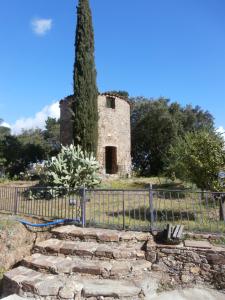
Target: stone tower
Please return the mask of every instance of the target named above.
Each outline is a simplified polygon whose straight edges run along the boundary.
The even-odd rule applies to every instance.
[[[105,93],[98,96],[98,111],[99,115],[98,126],[98,141],[97,158],[100,164],[102,174],[117,174],[121,176],[129,175],[131,171],[131,140],[130,117],[130,104],[128,100],[120,96]],[[71,105],[74,100],[74,96],[69,96],[60,101],[60,137],[62,145],[70,145],[73,141]]]

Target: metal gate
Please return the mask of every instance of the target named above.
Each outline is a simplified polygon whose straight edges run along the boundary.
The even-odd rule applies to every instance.
[[[0,187],[0,210],[2,211],[31,216],[35,216],[52,219],[60,218],[67,219],[73,219],[82,224],[84,224],[84,218],[85,214],[83,200],[82,202],[84,190],[82,189],[77,190],[71,189],[60,188],[32,187]]]

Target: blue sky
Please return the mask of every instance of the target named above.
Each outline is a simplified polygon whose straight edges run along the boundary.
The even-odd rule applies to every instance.
[[[203,109],[208,110],[215,116],[216,126],[225,126],[225,0],[90,0],[92,10],[95,33],[96,61],[98,86],[100,91],[113,90],[127,90],[131,96],[138,96],[155,97],[164,96],[182,104],[200,105]],[[58,112],[56,101],[72,93],[72,77],[74,58],[74,34],[76,19],[76,8],[77,0],[0,0],[0,18],[1,22],[0,31],[0,117],[15,127],[27,127],[40,124],[47,115],[56,116]]]

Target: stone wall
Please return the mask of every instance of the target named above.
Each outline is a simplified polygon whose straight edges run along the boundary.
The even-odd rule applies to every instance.
[[[118,97],[114,97],[115,99],[115,109],[109,108],[106,107],[106,95],[100,95],[98,98],[99,120],[99,124],[98,128],[99,132],[98,145],[98,160],[104,170],[105,164],[105,147],[112,146],[117,148],[117,155],[118,173],[123,175],[124,174],[130,174],[131,162],[131,143],[130,120],[130,104],[126,101]]]
[[[0,214],[0,299],[1,297],[1,280],[4,272],[6,271],[16,264],[24,257],[30,255],[31,250],[33,246],[36,241],[41,241],[49,237],[49,232],[33,232],[28,230],[21,224],[17,220],[17,216],[9,216],[6,214]],[[32,222],[37,222],[36,219],[29,218],[28,220]]]
[[[106,104],[107,94],[98,96],[98,109],[99,113],[98,132],[99,132],[98,143],[97,158],[100,164],[102,173],[105,174],[105,147],[111,146],[117,148],[117,158],[118,174],[123,175],[130,174],[131,170],[131,141],[130,118],[130,104],[126,100],[116,96],[112,96],[115,100],[115,108],[108,108]],[[71,104],[73,100],[73,96],[70,96],[60,101],[60,137],[62,145],[68,145],[72,143],[72,133],[71,110]]]
[[[205,242],[199,241],[186,241],[177,246],[169,245],[153,245],[152,243],[148,243],[146,247],[146,259],[152,263],[152,271],[162,271],[169,276],[170,280],[165,284],[173,286],[191,286],[195,284],[199,285],[210,286],[225,291],[225,248],[221,247],[216,247]]]

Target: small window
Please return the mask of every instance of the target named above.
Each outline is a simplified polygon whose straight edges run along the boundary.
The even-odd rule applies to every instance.
[[[115,98],[111,97],[106,97],[106,107],[108,108],[115,109]]]

